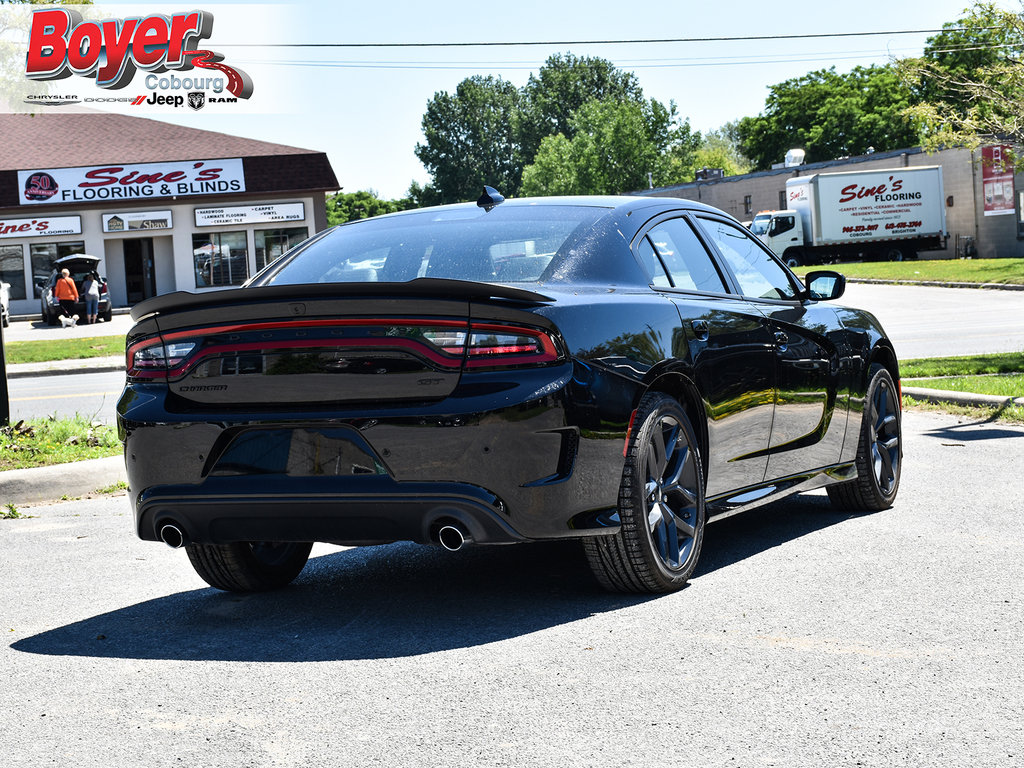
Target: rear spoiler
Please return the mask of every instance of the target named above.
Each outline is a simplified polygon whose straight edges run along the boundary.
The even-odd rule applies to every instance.
[[[496,298],[521,303],[533,304],[554,302],[553,298],[531,291],[500,284],[433,278],[418,278],[407,282],[326,283],[295,285],[277,285],[210,291],[201,293],[175,292],[150,298],[132,307],[131,318],[136,321],[148,315],[228,304],[243,304],[278,299],[291,299],[391,297],[421,297],[474,300]]]

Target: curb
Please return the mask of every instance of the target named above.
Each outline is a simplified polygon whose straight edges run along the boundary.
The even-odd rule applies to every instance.
[[[914,387],[902,387],[902,394],[916,399],[934,403],[945,403],[965,406],[988,407],[1006,407],[1012,405],[1024,406],[1024,397],[1015,398],[1006,396],[998,396]]]
[[[125,363],[121,356],[115,357],[93,358],[75,360],[55,361],[50,361],[42,363],[32,363],[12,364],[6,366],[6,374],[9,379],[84,373],[121,372],[125,371]]]
[[[8,504],[21,505],[56,501],[65,495],[72,498],[92,494],[98,490],[127,480],[124,458],[117,455],[110,457],[36,468],[8,470],[0,472],[0,506]]]

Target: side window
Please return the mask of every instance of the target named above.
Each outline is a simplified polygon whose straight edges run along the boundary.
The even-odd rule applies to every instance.
[[[649,231],[647,237],[671,278],[674,287],[692,290],[721,293],[726,291],[724,283],[707,251],[687,221],[681,218],[676,218],[659,223]]]
[[[793,229],[795,225],[794,217],[790,216],[783,216],[775,219],[773,223],[773,229],[770,235],[776,235],[784,233]]]
[[[762,250],[745,230],[729,223],[700,217],[700,225],[715,244],[735,275],[744,296],[753,298],[776,299],[794,299],[799,290],[785,269]]]
[[[644,266],[652,277],[652,284],[658,287],[671,287],[671,283],[649,240],[645,237],[639,243],[638,249],[641,260]]]

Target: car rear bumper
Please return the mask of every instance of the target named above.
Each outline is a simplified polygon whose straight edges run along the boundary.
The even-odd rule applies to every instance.
[[[360,491],[350,483],[338,483],[336,478],[306,479],[300,488],[286,477],[262,483],[260,493],[240,495],[235,490],[236,483],[217,482],[225,478],[214,478],[200,486],[166,486],[148,489],[136,505],[136,526],[140,539],[159,541],[161,527],[171,523],[181,530],[188,541],[222,544],[237,541],[318,541],[349,545],[361,545],[403,540],[436,544],[440,529],[447,525],[458,527],[467,539],[477,543],[512,543],[528,539],[512,527],[502,501],[486,490],[461,483],[397,483],[386,477],[362,478]]]

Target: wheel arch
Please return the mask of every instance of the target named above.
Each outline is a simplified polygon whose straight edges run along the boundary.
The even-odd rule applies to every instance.
[[[663,374],[656,379],[641,393],[637,401],[648,392],[659,392],[669,395],[681,405],[691,424],[698,442],[702,466],[707,467],[709,443],[707,420],[707,412],[704,401],[695,383],[681,372],[670,372]]]
[[[899,363],[894,349],[888,339],[882,339],[873,347],[865,374],[869,378],[870,366],[877,363],[883,366],[888,370],[894,381],[898,384],[900,379],[899,370]]]

